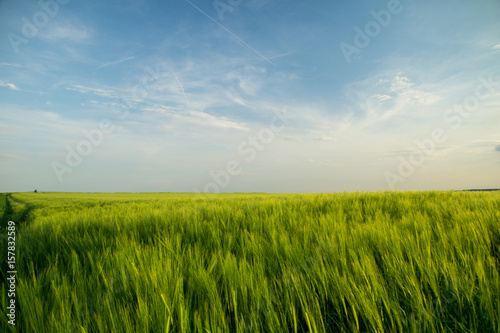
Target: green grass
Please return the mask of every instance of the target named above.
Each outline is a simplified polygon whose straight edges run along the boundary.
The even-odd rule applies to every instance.
[[[6,195],[1,193],[0,194],[0,216],[4,216],[3,215],[5,211],[6,201]]]
[[[369,332],[500,332],[500,193],[428,192],[396,193],[310,194],[306,195],[228,194],[202,196],[191,194],[123,194],[19,193],[11,195],[12,215],[29,222],[18,224],[17,245],[18,280],[17,289],[17,330],[21,332]],[[6,309],[6,287],[2,282],[2,308]],[[1,326],[8,327],[6,316],[0,316]]]

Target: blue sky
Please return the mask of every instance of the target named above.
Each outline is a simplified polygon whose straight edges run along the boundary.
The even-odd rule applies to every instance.
[[[0,191],[49,191],[314,192],[488,188],[500,188],[500,1],[476,1],[273,1],[259,0],[93,1],[57,0],[40,1],[4,0],[0,4]]]

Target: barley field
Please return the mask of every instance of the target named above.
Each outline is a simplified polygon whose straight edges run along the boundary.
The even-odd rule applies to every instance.
[[[0,195],[0,212],[2,216],[0,298],[4,314],[8,303],[5,277],[7,221],[16,221],[17,307],[15,328],[7,324],[8,317],[2,314],[0,326],[7,332],[326,332],[500,332],[500,192],[450,192],[400,192],[313,194],[100,194],[78,193],[17,193]]]

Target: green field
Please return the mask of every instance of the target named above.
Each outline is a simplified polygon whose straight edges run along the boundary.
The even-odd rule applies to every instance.
[[[16,221],[17,305],[15,330],[7,322],[8,318],[2,314],[0,325],[4,331],[33,332],[439,332],[500,332],[500,192],[482,193],[450,192],[395,192],[391,193],[357,193],[290,195],[260,194],[225,194],[204,196],[192,194],[120,194],[14,193],[7,198],[0,194],[3,234],[7,233],[6,220]],[[5,314],[8,300],[5,279],[6,245],[2,234],[2,259],[1,293],[2,310]]]

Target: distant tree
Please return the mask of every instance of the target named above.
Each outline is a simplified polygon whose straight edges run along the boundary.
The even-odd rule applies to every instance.
[[[37,189],[36,190],[35,188],[34,193],[37,193]]]

